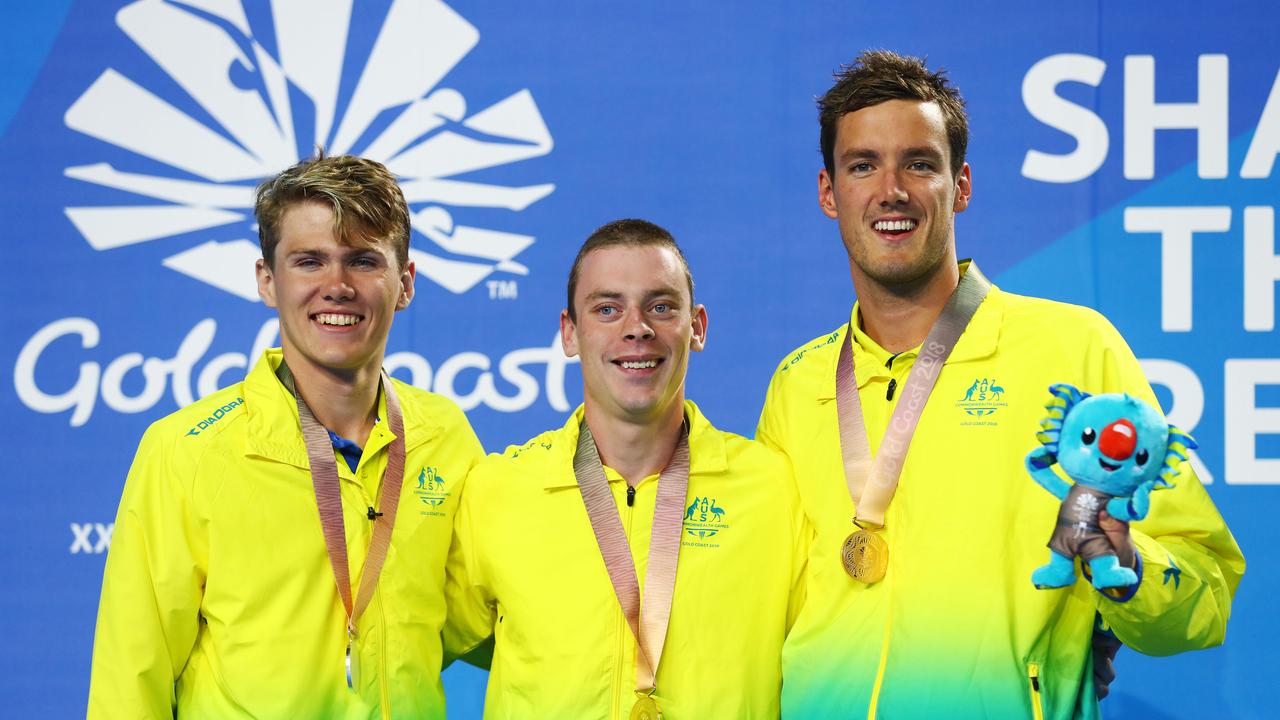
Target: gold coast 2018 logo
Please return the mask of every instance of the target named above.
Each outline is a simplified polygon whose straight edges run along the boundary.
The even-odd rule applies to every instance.
[[[549,154],[554,143],[529,90],[520,90],[477,112],[470,112],[462,92],[438,84],[480,41],[477,29],[440,0],[393,0],[369,42],[351,42],[353,26],[371,13],[359,2],[273,3],[268,14],[237,2],[137,0],[117,12],[116,24],[169,79],[144,85],[111,67],[103,71],[64,114],[67,127],[127,151],[121,168],[103,161],[66,168],[66,176],[120,193],[119,204],[65,207],[66,214],[93,249],[102,251],[167,239],[175,251],[162,261],[170,269],[253,302],[258,298],[251,266],[259,255],[252,215],[255,184],[323,146],[329,154],[356,153],[384,163],[399,177],[412,213],[413,238],[410,253],[420,275],[459,295],[497,272],[526,276],[528,269],[514,259],[535,241],[531,236],[455,223],[450,208],[487,208],[520,211],[550,194],[555,185],[503,186],[453,178],[462,174]]]
[[[724,507],[718,504],[715,497],[695,497],[686,510],[682,527],[687,537],[683,540],[685,545],[697,547],[719,547],[718,541],[712,540],[730,526],[724,521],[727,513]]]
[[[428,466],[421,469],[416,480],[416,487],[411,491],[426,507],[421,510],[421,515],[440,516],[445,514],[439,509],[447,499],[450,493],[446,486],[445,478],[438,474],[435,467]]]
[[[1009,404],[1004,399],[1006,391],[994,378],[981,377],[973,379],[964,392],[962,397],[954,403],[970,418],[960,424],[967,425],[995,425],[994,419],[990,417]]]

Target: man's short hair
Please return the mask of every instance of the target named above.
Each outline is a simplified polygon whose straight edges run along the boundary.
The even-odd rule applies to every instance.
[[[267,179],[258,186],[254,211],[259,225],[259,236],[263,258],[269,266],[273,266],[275,249],[279,242],[280,222],[289,206],[305,201],[318,201],[330,206],[334,215],[334,229],[340,243],[389,241],[401,269],[407,266],[410,231],[409,211],[403,194],[394,176],[380,163],[351,155],[327,156],[320,150],[316,156],[301,161],[277,175]]]
[[[834,174],[834,153],[837,125],[844,115],[891,100],[909,100],[937,103],[942,112],[950,149],[950,159],[953,175],[959,172],[965,161],[968,138],[968,122],[964,101],[957,88],[950,85],[943,68],[931,73],[921,59],[884,50],[869,50],[860,54],[852,64],[843,66],[834,75],[836,82],[818,101],[821,151],[828,174]]]
[[[567,296],[567,312],[572,321],[577,322],[574,300],[582,263],[587,255],[593,251],[604,248],[617,246],[640,247],[651,246],[669,248],[674,254],[682,267],[688,286],[690,299],[692,303],[694,284],[687,260],[671,234],[665,229],[651,222],[639,219],[622,219],[604,225],[594,231],[582,245],[575,258],[569,274]]]

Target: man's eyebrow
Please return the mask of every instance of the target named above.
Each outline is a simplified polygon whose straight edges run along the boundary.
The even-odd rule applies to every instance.
[[[869,148],[852,147],[845,150],[840,157],[842,161],[846,162],[855,159],[878,159],[881,155],[876,151]]]
[[[328,253],[322,250],[310,248],[303,248],[293,250],[288,253],[288,257],[296,257],[300,256],[305,257],[327,257]]]
[[[677,300],[680,300],[680,290],[674,286],[662,286],[662,287],[651,289],[645,294],[646,300],[651,300],[660,297],[670,297]]]
[[[622,298],[622,292],[607,290],[597,290],[590,293],[584,298],[584,302],[591,302],[601,300],[614,300]]]
[[[903,155],[909,157],[922,157],[939,159],[943,156],[941,151],[932,146],[918,146],[908,148],[903,151]]]

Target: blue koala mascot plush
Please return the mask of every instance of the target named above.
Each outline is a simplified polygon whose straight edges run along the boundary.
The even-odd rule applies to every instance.
[[[1133,570],[1120,566],[1115,550],[1101,529],[1098,517],[1102,509],[1119,521],[1131,521],[1145,519],[1150,507],[1151,491],[1170,487],[1178,466],[1197,445],[1189,435],[1166,422],[1155,408],[1127,394],[1090,395],[1064,383],[1050,386],[1051,400],[1037,438],[1042,444],[1027,455],[1025,465],[1034,480],[1062,501],[1056,525],[1050,541],[1051,561],[1033,571],[1032,582],[1039,588],[1057,588],[1072,584],[1076,578],[1073,559],[1077,554],[1088,563],[1094,586],[1099,589],[1132,585],[1138,578]],[[1074,483],[1065,482],[1052,468],[1056,463]]]

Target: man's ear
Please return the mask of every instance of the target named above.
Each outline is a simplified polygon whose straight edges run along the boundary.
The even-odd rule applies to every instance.
[[[825,167],[819,172],[818,179],[818,198],[821,210],[827,216],[832,219],[837,219],[838,215],[834,195],[834,183],[832,178]]]
[[[415,290],[416,267],[414,261],[409,261],[400,274],[401,292],[396,303],[396,310],[398,311],[407,308],[414,296]]]
[[[700,351],[704,348],[707,339],[708,317],[705,305],[698,304],[694,306],[692,322],[693,330],[690,347],[696,352]]]
[[[579,352],[576,334],[576,324],[570,317],[567,309],[561,311],[560,320],[560,334],[563,350],[566,357],[573,357],[577,356]]]
[[[956,179],[956,186],[955,199],[953,205],[953,211],[956,213],[962,212],[968,207],[972,193],[971,171],[969,165],[966,161],[963,165],[959,174]]]
[[[265,259],[259,258],[255,264],[255,270],[259,296],[267,307],[273,308],[277,308],[275,293],[273,272],[271,268],[267,263]]]

